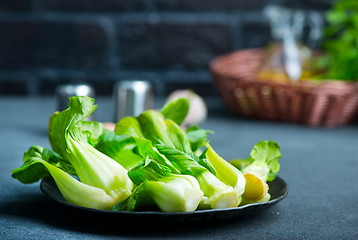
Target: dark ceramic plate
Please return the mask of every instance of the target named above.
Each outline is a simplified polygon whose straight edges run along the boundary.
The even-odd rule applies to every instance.
[[[181,223],[202,223],[227,220],[244,217],[257,214],[263,211],[277,203],[287,196],[288,190],[286,182],[282,178],[278,177],[273,181],[268,183],[269,187],[269,192],[271,195],[271,200],[267,202],[250,204],[234,208],[222,209],[199,210],[192,212],[180,212],[168,213],[156,211],[146,211],[136,212],[118,211],[100,210],[83,207],[69,203],[64,199],[52,178],[44,178],[42,181],[40,186],[43,193],[49,198],[65,206],[69,207],[71,211],[76,211],[77,215],[82,214],[86,217],[93,217],[102,219],[113,219],[119,222],[135,222],[168,223],[172,224]]]

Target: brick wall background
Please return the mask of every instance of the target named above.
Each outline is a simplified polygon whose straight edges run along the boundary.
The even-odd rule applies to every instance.
[[[164,95],[177,88],[191,88],[203,96],[217,94],[208,70],[208,64],[215,56],[238,49],[263,46],[269,39],[269,27],[261,12],[262,8],[269,3],[280,3],[284,5],[317,10],[322,13],[331,6],[334,0],[169,0],[0,0],[0,95],[52,95],[56,86],[63,83],[74,83],[83,82],[93,84],[98,95],[110,95],[115,82],[124,79],[147,79],[153,83],[155,94]]]

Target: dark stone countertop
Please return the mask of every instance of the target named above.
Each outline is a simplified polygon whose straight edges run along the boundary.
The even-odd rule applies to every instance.
[[[248,156],[253,145],[261,140],[273,140],[279,143],[283,154],[279,176],[285,179],[289,187],[289,194],[283,201],[263,212],[254,216],[225,222],[215,222],[205,225],[173,226],[169,227],[140,224],[122,225],[114,220],[107,222],[100,219],[78,218],[71,211],[48,199],[40,192],[39,183],[25,185],[12,178],[10,172],[21,165],[23,153],[32,145],[50,146],[47,137],[47,121],[56,106],[52,98],[30,98],[0,97],[0,174],[0,239],[124,239],[128,238],[143,239],[147,238],[172,239],[358,239],[358,125],[352,125],[333,129],[315,128],[293,124],[265,122],[232,117],[221,108],[221,100],[212,100],[209,106],[217,106],[209,111],[209,118],[201,127],[215,131],[210,137],[212,146],[225,159]],[[110,99],[100,99],[96,102],[99,106],[96,115],[98,121],[112,121],[112,105]]]

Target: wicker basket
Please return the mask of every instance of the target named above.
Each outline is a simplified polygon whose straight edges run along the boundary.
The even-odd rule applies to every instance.
[[[312,126],[320,126],[333,127],[347,124],[351,120],[354,115],[358,105],[358,88],[357,84],[340,81],[324,81],[319,84],[307,80],[290,83],[281,83],[265,81],[257,81],[255,78],[262,53],[262,49],[248,49],[224,55],[213,60],[210,66],[214,80],[227,106],[231,112],[238,115],[267,120],[293,122],[306,124]]]

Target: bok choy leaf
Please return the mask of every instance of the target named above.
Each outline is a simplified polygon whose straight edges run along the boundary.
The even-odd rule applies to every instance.
[[[98,188],[103,189],[107,194],[113,198],[114,204],[123,201],[131,194],[133,185],[127,174],[127,170],[122,166],[111,158],[97,150],[89,142],[90,135],[87,129],[82,130],[81,122],[95,110],[94,99],[87,97],[78,96],[70,98],[69,108],[51,117],[49,126],[49,135],[53,150],[59,154],[71,164],[75,170],[81,182],[88,185]]]
[[[275,142],[271,141],[259,141],[253,148],[250,154],[252,156],[244,160],[236,160],[232,161],[232,164],[240,169],[243,173],[245,177],[246,181],[245,190],[243,194],[243,203],[259,202],[270,198],[268,191],[269,187],[265,181],[271,181],[275,179],[280,168],[279,161],[281,154],[279,145]]]
[[[233,187],[227,185],[221,181],[205,167],[201,165],[194,159],[189,155],[176,149],[169,147],[165,145],[156,145],[158,151],[169,159],[174,166],[182,173],[180,174],[190,175],[196,178],[199,182],[200,188],[203,192],[205,197],[200,205],[200,208],[211,208],[215,209],[224,208],[236,207],[239,203],[240,198],[236,192]]]
[[[166,119],[170,119],[179,125],[183,122],[189,111],[189,100],[186,98],[178,98],[167,102],[163,107],[160,112],[164,117]]]
[[[23,183],[33,183],[47,176],[52,176],[64,198],[69,202],[80,206],[99,209],[110,209],[115,203],[114,199],[110,196],[102,189],[87,185],[82,183],[64,171],[64,170],[57,166],[57,163],[63,160],[57,161],[58,155],[45,148],[38,146],[32,146],[24,155],[24,162],[23,166],[12,171],[12,176]]]
[[[121,203],[114,207],[113,210],[125,210],[132,211],[142,207],[154,205],[164,212],[187,212],[196,210],[203,196],[203,193],[200,189],[198,182],[194,177],[186,175],[180,175],[172,174],[169,168],[159,164],[153,160],[147,158],[145,162],[128,173],[131,179],[139,187],[136,187],[132,194],[125,204]]]

